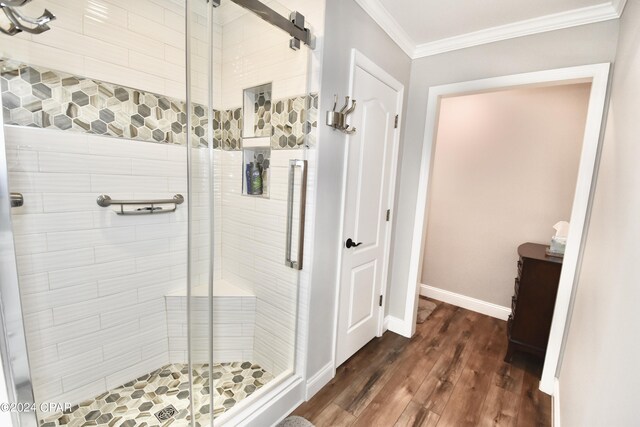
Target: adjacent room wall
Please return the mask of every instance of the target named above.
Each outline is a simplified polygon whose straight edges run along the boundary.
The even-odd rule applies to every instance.
[[[640,418],[640,409],[637,398],[640,387],[640,371],[636,368],[640,355],[638,303],[640,299],[640,275],[637,265],[640,248],[640,175],[637,162],[640,158],[638,107],[640,86],[640,2],[629,1],[621,21],[620,39],[614,72],[611,102],[588,234],[562,363],[560,370],[560,410],[562,426],[635,426]]]
[[[422,276],[423,284],[506,307],[510,305],[516,271],[517,247],[526,241],[547,244],[554,233],[552,226],[559,220],[570,220],[591,85],[584,83],[570,85],[510,90],[446,98],[441,103],[430,192],[427,235]]]
[[[337,266],[337,251],[341,250],[340,222],[342,216],[341,199],[344,159],[345,135],[320,124],[318,142],[318,176],[322,178],[317,181],[317,204],[311,298],[309,334],[310,338],[308,354],[307,378],[312,378],[333,362],[335,299]],[[331,29],[325,35],[321,93],[320,116],[333,107],[333,95],[346,96],[348,92],[351,51],[354,47],[383,68],[408,88],[411,60],[353,0],[327,0],[326,5],[326,18],[325,27]],[[401,116],[405,114],[407,97]]]
[[[417,196],[417,182],[419,174],[424,136],[428,91],[431,86],[533,71],[612,61],[615,55],[618,30],[618,21],[608,21],[600,23],[582,26],[503,41],[419,59],[413,62],[406,122],[406,129],[401,157],[396,213],[394,221],[395,233],[392,252],[393,259],[389,292],[389,314],[404,319],[407,290],[414,291],[414,278],[408,278],[410,255]]]

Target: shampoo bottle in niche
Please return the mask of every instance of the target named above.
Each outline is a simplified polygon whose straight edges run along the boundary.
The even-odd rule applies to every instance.
[[[249,194],[256,195],[262,195],[263,191],[262,184],[262,173],[261,168],[258,162],[254,161],[250,163],[250,175],[251,193]]]
[[[251,179],[251,163],[247,163],[246,166],[245,172],[246,190],[246,194],[253,194],[252,192]]]
[[[268,197],[269,193],[268,184],[268,177],[269,159],[265,159],[262,163],[262,186],[263,194],[264,194]]]

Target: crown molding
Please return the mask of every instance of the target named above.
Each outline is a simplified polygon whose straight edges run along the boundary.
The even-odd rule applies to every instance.
[[[627,0],[612,0],[606,3],[521,21],[501,26],[493,27],[474,32],[421,44],[416,44],[413,40],[388,11],[378,0],[355,0],[392,39],[403,51],[413,59],[421,58],[447,52],[509,39],[600,22],[620,18],[623,12]]]
[[[385,7],[381,4],[379,0],[355,0],[358,5],[363,8],[368,15],[381,27],[402,50],[411,58],[413,58],[416,46],[416,43],[400,25],[389,13]]]
[[[618,14],[619,18],[621,16],[624,10],[627,0],[611,0],[612,4],[612,5]]]
[[[611,3],[606,3],[565,12],[553,14],[474,32],[419,45],[415,49],[413,58],[415,59],[484,44],[540,33],[557,30],[619,18],[620,14]]]

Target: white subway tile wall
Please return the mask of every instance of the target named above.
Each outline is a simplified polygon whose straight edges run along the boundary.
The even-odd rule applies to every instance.
[[[222,85],[221,90],[222,108],[227,109],[243,106],[243,90],[267,83],[272,83],[272,99],[292,98],[308,92],[308,50],[293,51],[289,46],[289,36],[252,13],[248,13],[238,6],[227,1],[216,15],[216,19],[222,27],[221,66]],[[288,9],[274,0],[268,5],[284,16],[288,16],[292,9]]]
[[[166,198],[178,192],[186,196],[186,147],[130,141],[123,142],[100,136],[71,134],[69,141],[62,142],[59,131],[9,126],[5,130],[8,150],[12,153],[9,163],[11,190],[25,193],[25,206],[13,210],[21,287],[36,396],[39,401],[82,400],[88,384],[94,391],[101,380],[105,392],[121,371],[141,375],[163,365],[157,361],[176,363],[186,362],[186,309],[184,300],[175,304],[164,296],[186,286],[187,210],[183,203],[174,214],[130,217],[116,215],[111,208],[98,207],[96,197],[104,192],[115,198]],[[275,375],[292,369],[295,339],[297,272],[284,265],[288,160],[302,157],[302,150],[273,150],[271,160],[271,199],[242,196],[242,152],[214,151],[215,279],[222,278],[256,296],[223,299],[215,304],[217,320],[214,330],[216,362],[251,360]],[[207,283],[209,259],[208,240],[209,212],[206,150],[197,150],[194,172],[195,285]],[[194,356],[207,357],[207,330],[201,325],[195,330]],[[206,307],[195,304],[195,316],[206,326]],[[56,155],[65,168],[51,168],[50,155]],[[129,168],[115,165],[141,163],[146,166]],[[79,355],[87,366],[77,364]]]
[[[222,279],[256,295],[256,315],[254,344],[252,360],[276,376],[293,368],[297,309],[298,272],[285,265],[286,223],[289,165],[289,159],[302,159],[304,154],[301,150],[272,150],[270,161],[270,199],[242,195],[242,152],[222,151],[222,167],[224,172],[222,178]],[[294,221],[299,219],[295,214]]]
[[[104,192],[114,198],[168,198],[179,192],[186,197],[186,147],[141,142],[34,128],[5,126],[6,147],[11,154],[8,164],[10,190],[25,193],[25,206],[13,210],[13,222],[30,360],[33,372],[34,390],[38,401],[69,401],[75,403],[170,363],[165,296],[172,291],[186,287],[187,205],[183,204],[172,214],[141,216],[119,216],[110,208],[98,207],[96,197]],[[194,211],[202,216],[208,207],[208,187],[198,184],[194,190]],[[194,181],[204,180],[208,169],[201,165],[208,157],[207,150],[198,150],[194,159]],[[208,275],[208,252],[194,264],[196,280],[205,280]],[[204,219],[199,219],[201,233],[196,235],[196,244],[202,246],[209,240]],[[221,277],[219,244],[216,275]]]
[[[65,71],[87,77],[180,99],[185,99],[185,42],[184,5],[170,0],[102,0],[98,2],[83,0],[41,0],[23,7],[26,13],[36,16],[46,7],[58,17],[45,36],[34,36],[23,33],[13,37],[0,37],[0,51],[10,59],[43,67]],[[194,14],[191,36],[194,48],[192,54],[192,94],[196,103],[206,104],[208,99],[207,78],[208,39],[206,14],[207,2],[191,2]],[[214,68],[220,71],[222,60],[222,45],[221,26],[214,23],[213,28],[218,36],[214,38]],[[214,107],[221,104],[220,83],[214,85]],[[215,72],[214,76],[220,76],[221,72]]]
[[[186,285],[187,221],[186,202],[174,214],[131,217],[117,216],[111,209],[98,207],[94,199],[103,192],[114,198],[167,198],[178,192],[186,196],[186,146],[151,143],[54,130],[7,126],[5,130],[9,160],[11,191],[23,192],[26,206],[14,209],[13,223],[18,255],[26,327],[37,401],[79,402],[169,363],[186,361],[185,298],[177,302],[167,295]],[[214,151],[214,188],[210,188],[207,150],[200,150],[193,164],[194,284],[206,284],[211,254],[208,235],[210,190],[214,196],[214,279],[225,279],[254,296],[225,297],[215,304],[220,310],[214,328],[216,357],[224,361],[250,360],[276,375],[292,369],[296,339],[298,272],[284,265],[287,199],[288,159],[305,157],[303,149],[271,150],[270,199],[242,196],[242,151]],[[177,98],[184,98],[183,7],[169,0],[102,0],[100,8],[85,0],[43,0],[28,7],[47,7],[59,15],[47,37],[18,36],[12,39],[0,38],[0,49],[12,59]],[[286,35],[226,1],[214,30],[219,34],[214,48],[215,108],[228,109],[242,106],[242,89],[272,81],[274,100],[307,93],[307,53],[290,51]],[[194,101],[206,104],[206,21],[200,15],[193,30]],[[209,345],[199,326],[193,355],[204,358]],[[206,307],[197,304],[196,316],[204,316]],[[299,342],[304,342],[304,331],[299,331]],[[313,189],[313,174],[310,170],[309,185]],[[276,3],[270,5],[289,13]],[[310,251],[304,255],[309,266]]]
[[[213,358],[216,363],[231,363],[241,361],[253,361],[253,352],[256,309],[256,297],[251,295],[241,296],[215,296],[213,302]],[[183,295],[172,295],[166,297],[167,309],[168,333],[170,357],[172,363],[188,363],[187,324],[187,297]],[[209,313],[207,296],[197,296],[192,299],[192,363],[208,364],[209,356]]]

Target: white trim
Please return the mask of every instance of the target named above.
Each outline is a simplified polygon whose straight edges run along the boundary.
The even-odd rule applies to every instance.
[[[560,403],[560,383],[558,378],[554,378],[554,389],[552,397],[552,427],[561,427],[561,421],[560,412],[561,408]]]
[[[442,53],[514,38],[595,23],[620,18],[623,12],[627,0],[612,0],[600,4],[547,15],[472,32],[424,43],[419,43],[414,40],[395,19],[379,0],[355,0],[366,12],[410,58],[417,59]]]
[[[570,221],[572,226],[569,233],[550,334],[540,387],[543,392],[551,394],[553,387],[553,380],[559,365],[560,355],[573,287],[580,256],[586,218],[591,208],[590,200],[598,158],[597,157],[607,92],[610,64],[604,63],[513,75],[432,87],[429,90],[420,173],[418,184],[417,200],[410,260],[408,290],[405,311],[405,322],[410,318],[415,322],[417,312],[420,277],[424,253],[424,238],[427,222],[429,181],[431,176],[433,152],[435,144],[440,98],[448,96],[491,91],[512,87],[552,85],[588,81],[592,82],[583,144],[574,199]],[[409,291],[415,288],[415,293]]]
[[[586,222],[591,210],[591,200],[594,189],[596,167],[599,160],[599,148],[603,118],[608,88],[610,64],[601,64],[599,68],[592,70],[593,78],[587,116],[583,146],[579,166],[577,182],[571,216],[571,222],[558,290],[544,366],[540,384],[540,389],[548,394],[552,392],[554,379],[557,373],[573,289],[577,271],[582,255],[582,242],[586,232]]]
[[[356,67],[360,67],[396,91],[397,95],[396,111],[399,116],[398,126],[394,132],[390,174],[391,180],[389,184],[388,208],[392,209],[394,205],[399,154],[400,136],[402,113],[404,101],[404,85],[358,50],[354,48],[351,52],[351,57],[349,89],[349,96],[353,99],[353,93]],[[345,134],[343,176],[341,191],[341,200],[340,239],[337,250],[338,258],[338,268],[336,280],[336,292],[334,304],[334,340],[333,345],[334,365],[337,358],[337,348],[340,306],[340,292],[342,279],[344,228],[344,220],[346,209],[346,193],[349,162],[348,147],[349,136]],[[386,329],[384,315],[387,295],[386,294],[391,246],[393,211],[389,220],[385,237],[385,253],[379,293],[383,296],[383,305],[379,307],[378,336],[382,335]]]
[[[310,378],[306,383],[306,393],[305,397],[307,401],[311,399],[316,393],[332,380],[335,375],[335,364],[333,360],[318,371],[312,378]]]
[[[244,400],[238,403],[238,409],[230,412],[226,412],[216,419],[216,426],[249,426],[262,427],[266,425],[274,425],[289,414],[303,402],[302,397],[304,394],[304,382],[301,376],[290,376],[283,380],[276,386],[259,395],[254,396],[254,398]]]
[[[390,331],[408,338],[411,338],[413,334],[412,327],[412,323],[407,323],[404,319],[398,318],[394,316],[389,315],[385,317],[384,322],[386,326],[386,329]]]
[[[420,295],[431,298],[486,315],[506,321],[511,313],[511,309],[508,307],[501,306],[478,299],[423,284],[420,284]]]
[[[612,0],[612,5],[613,7],[616,11],[619,17],[621,17],[624,11],[627,1],[628,0]]]
[[[379,27],[385,31],[396,44],[411,58],[413,58],[416,46],[416,43],[392,16],[380,2],[379,0],[355,0],[357,4],[361,6],[368,15],[377,23]]]
[[[539,17],[485,29],[457,36],[417,45],[414,51],[413,59],[421,58],[442,53],[495,42],[519,37],[563,29],[615,19],[621,16],[612,5],[606,3]]]

